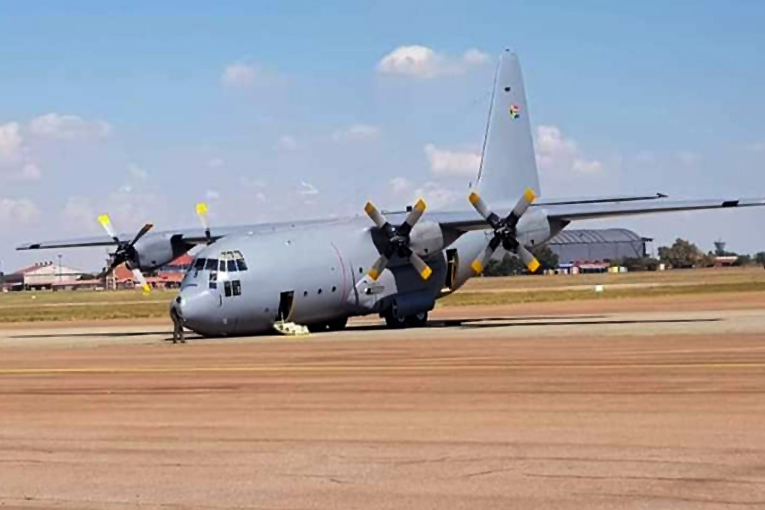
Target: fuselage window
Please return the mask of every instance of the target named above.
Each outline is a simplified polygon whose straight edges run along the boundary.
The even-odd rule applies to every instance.
[[[195,260],[194,269],[199,270],[200,270],[204,269],[206,261],[207,260],[203,258]]]
[[[215,271],[217,271],[218,267],[218,260],[216,259],[207,259],[205,269]]]
[[[238,296],[241,295],[241,284],[239,280],[235,280],[231,282],[232,290],[234,296]]]
[[[217,289],[217,273],[215,272],[210,272],[209,277],[209,288],[212,289]]]
[[[224,284],[224,292],[226,297],[231,297],[232,293],[231,282],[229,281],[225,281]]]

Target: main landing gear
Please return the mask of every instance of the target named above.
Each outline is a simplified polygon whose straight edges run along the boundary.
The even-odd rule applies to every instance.
[[[311,333],[315,333],[331,331],[340,331],[345,329],[347,325],[348,319],[347,317],[343,317],[335,319],[325,322],[317,323],[308,325],[308,328]]]
[[[388,328],[393,329],[415,328],[427,326],[428,321],[428,313],[427,311],[404,317],[399,317],[394,308],[390,308],[383,316],[384,319]]]

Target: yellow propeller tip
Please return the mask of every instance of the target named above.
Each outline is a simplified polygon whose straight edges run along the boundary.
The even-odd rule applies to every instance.
[[[524,197],[526,201],[531,202],[532,202],[536,199],[536,195],[533,189],[529,188],[527,188],[524,193]]]
[[[107,214],[103,214],[103,215],[98,216],[98,220],[100,224],[105,225],[110,223],[110,219],[108,215]]]
[[[475,192],[471,192],[468,198],[469,198],[470,203],[474,205],[480,200],[480,196]]]
[[[540,263],[535,259],[533,259],[533,260],[529,262],[528,266],[527,266],[530,272],[536,272],[540,266]]]
[[[371,269],[368,273],[368,275],[372,280],[376,281],[379,277],[379,272],[376,270],[375,269]]]
[[[368,214],[369,214],[373,213],[376,209],[374,205],[370,202],[367,202],[367,203],[364,208],[365,212]]]
[[[432,274],[432,270],[430,267],[426,267],[421,271],[420,276],[421,276],[423,280],[428,280]]]
[[[147,284],[146,284],[142,286],[143,291],[145,294],[149,294],[151,291],[151,287]]]
[[[424,212],[427,206],[424,200],[423,199],[419,199],[415,205],[414,208],[421,213]]]
[[[483,264],[480,261],[476,260],[471,264],[471,266],[476,275],[483,273],[484,268]]]
[[[199,214],[206,214],[208,211],[208,207],[206,203],[200,203],[196,204],[196,212]]]

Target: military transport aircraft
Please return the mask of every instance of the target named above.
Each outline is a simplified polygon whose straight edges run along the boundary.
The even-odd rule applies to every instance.
[[[19,250],[113,245],[116,249],[110,270],[124,262],[134,271],[136,280],[146,287],[141,271],[159,268],[198,245],[203,245],[169,309],[175,323],[206,336],[244,335],[265,332],[286,321],[307,326],[314,331],[343,329],[349,317],[378,313],[392,328],[424,326],[436,300],[459,289],[470,278],[479,274],[499,246],[518,255],[532,271],[539,266],[532,252],[574,221],[624,215],[765,205],[765,198],[669,201],[664,194],[575,199],[536,200],[540,190],[524,86],[517,56],[507,51],[501,55],[496,74],[477,185],[461,211],[428,212],[422,199],[402,212],[382,213],[370,202],[364,207],[367,216],[210,229],[205,204],[196,206],[204,228],[151,233],[152,225],[146,225],[132,238],[116,234],[107,215],[99,218],[109,237],[25,244]]]

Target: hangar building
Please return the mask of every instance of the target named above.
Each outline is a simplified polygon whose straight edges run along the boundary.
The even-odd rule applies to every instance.
[[[550,249],[558,255],[560,265],[569,265],[579,263],[598,263],[627,258],[640,258],[648,255],[647,244],[653,239],[643,237],[627,229],[615,228],[613,229],[598,229],[564,230],[547,243]]]

